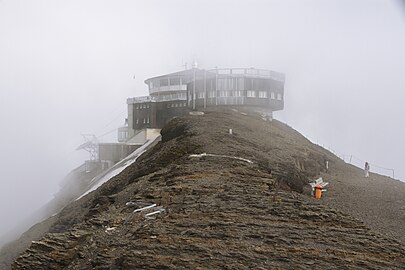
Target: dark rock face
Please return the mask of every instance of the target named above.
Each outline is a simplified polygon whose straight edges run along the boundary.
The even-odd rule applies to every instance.
[[[12,269],[405,269],[405,249],[401,243],[370,230],[368,226],[356,218],[301,193],[309,178],[324,174],[324,160],[329,159],[331,166],[344,163],[323,149],[315,146],[283,124],[276,121],[264,122],[258,117],[242,115],[236,112],[211,113],[201,116],[192,116],[174,119],[162,132],[162,141],[138,159],[137,163],[131,166],[105,184],[96,191],[66,207],[59,215],[47,234],[33,243],[12,265]],[[153,208],[133,214],[132,210],[155,203],[165,210],[146,219],[145,214],[153,212]],[[189,157],[201,153],[215,154],[213,156]],[[238,157],[252,161],[252,163],[231,157]],[[233,129],[233,135],[228,134],[229,127]]]
[[[19,269],[62,269],[68,266],[70,262],[80,256],[78,253],[78,246],[84,242],[91,233],[87,231],[73,230],[66,233],[48,233],[45,238],[39,241],[33,241],[29,249],[20,257],[13,267]]]

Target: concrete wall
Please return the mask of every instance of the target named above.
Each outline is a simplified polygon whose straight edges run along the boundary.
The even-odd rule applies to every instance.
[[[139,146],[144,144],[147,140],[155,139],[156,137],[160,135],[160,129],[141,129],[143,130],[138,130],[136,134],[125,143],[128,145],[135,145]]]
[[[120,143],[102,143],[100,144],[99,145],[99,159],[103,161],[109,161],[113,163],[111,164],[114,164],[126,157],[136,149],[140,146],[133,145],[129,145]]]

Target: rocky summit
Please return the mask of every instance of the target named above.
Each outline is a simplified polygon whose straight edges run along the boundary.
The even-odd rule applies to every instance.
[[[375,174],[364,180],[362,170],[346,163],[325,149],[313,144],[293,129],[278,121],[264,121],[259,115],[242,113],[234,110],[175,118],[161,130],[161,141],[130,166],[96,190],[66,206],[58,215],[33,227],[25,236],[31,239],[29,247],[14,260],[11,269],[405,269],[404,226],[404,205],[405,185],[401,182]],[[320,176],[331,184],[319,201],[307,193],[308,182]]]

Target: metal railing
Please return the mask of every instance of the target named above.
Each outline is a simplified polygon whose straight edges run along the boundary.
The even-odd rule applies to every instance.
[[[149,89],[150,94],[158,92],[171,91],[183,91],[187,90],[187,86],[186,84],[183,84],[179,85],[175,85],[161,86],[150,88]]]
[[[171,94],[153,97],[153,96],[138,97],[130,98],[127,99],[127,104],[138,104],[148,102],[155,102],[168,101],[187,100],[187,96],[186,93],[177,93],[175,94]]]
[[[280,81],[285,81],[285,75],[282,73],[277,72],[269,70],[260,69],[252,68],[219,68],[221,69],[216,69],[208,70],[208,72],[213,73],[219,75],[226,75],[233,76],[231,75],[239,76],[243,75],[244,76],[250,77],[269,78]]]
[[[155,102],[154,98],[150,96],[140,96],[142,97],[138,97],[128,98],[127,100],[127,104],[141,103],[148,102]]]

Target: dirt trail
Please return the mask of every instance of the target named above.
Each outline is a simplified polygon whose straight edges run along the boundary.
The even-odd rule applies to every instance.
[[[40,241],[35,242],[13,263],[13,269],[368,269],[405,269],[405,246],[395,239],[382,235],[390,228],[388,236],[401,236],[403,215],[395,214],[384,207],[401,208],[404,184],[372,174],[370,179],[362,179],[360,170],[348,165],[327,151],[314,145],[294,130],[279,122],[265,122],[258,117],[228,111],[220,113],[210,112],[203,116],[191,116],[175,119],[162,130],[162,141],[139,158],[137,162],[95,191],[65,208],[57,217],[50,230]],[[319,201],[300,193],[308,180],[320,175],[331,183],[323,199]],[[143,212],[130,218],[132,210],[154,203],[166,210],[156,215],[156,219],[145,219]],[[212,156],[197,158],[189,155],[202,153],[240,157],[251,161]],[[325,160],[330,162],[330,172],[325,171]],[[384,191],[378,191],[381,184],[385,185]],[[228,133],[229,128],[233,128],[233,135]]]

